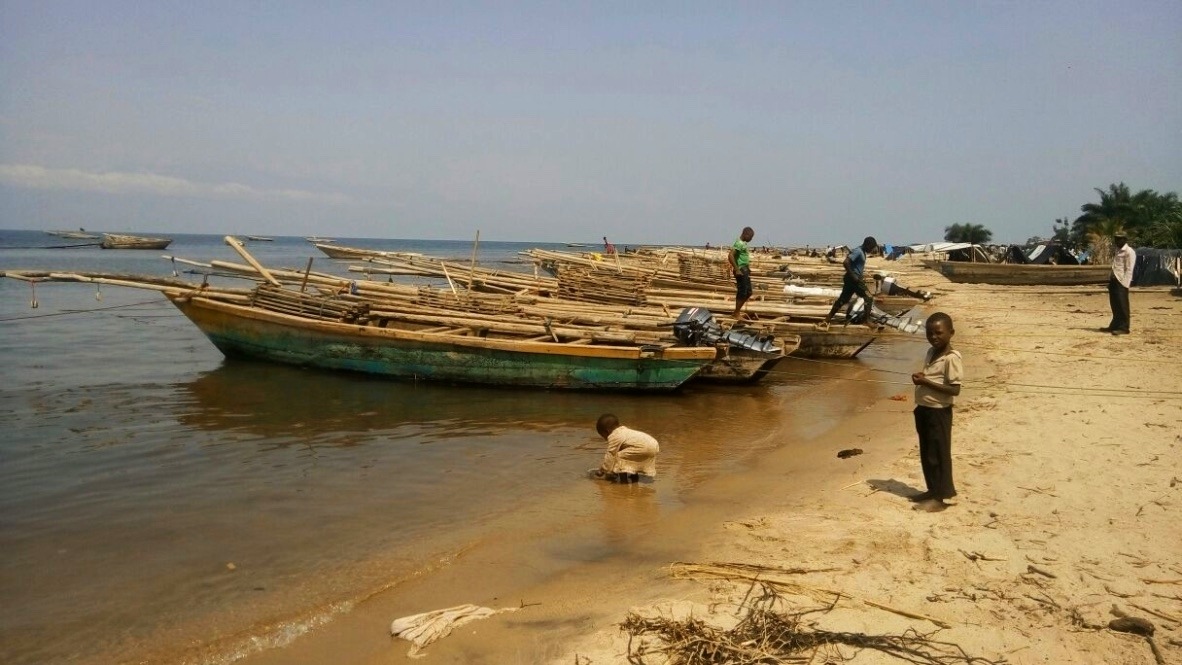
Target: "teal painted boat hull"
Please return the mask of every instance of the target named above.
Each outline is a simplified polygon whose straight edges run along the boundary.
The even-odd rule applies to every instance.
[[[652,348],[567,344],[488,339],[458,335],[444,335],[308,319],[204,298],[170,294],[171,301],[228,357],[244,357],[300,366],[360,372],[400,379],[551,389],[651,391],[673,391],[697,375],[714,357],[714,349],[686,347]]]

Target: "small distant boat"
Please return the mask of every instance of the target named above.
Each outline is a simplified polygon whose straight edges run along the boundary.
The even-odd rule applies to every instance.
[[[565,246],[568,247],[577,248],[582,247],[586,247],[587,245],[580,243],[566,243]]]
[[[245,238],[250,241],[260,242],[265,241],[273,241],[273,238],[260,236],[249,235]]]
[[[79,228],[79,231],[45,231],[49,235],[66,239],[99,239],[101,235],[86,232],[84,228]]]
[[[100,247],[104,249],[166,249],[173,240],[169,238],[157,238],[118,234],[112,234],[106,233],[102,235]]]
[[[371,258],[379,258],[394,257],[399,255],[399,253],[335,245],[328,245],[321,243],[313,243],[316,248],[330,258],[339,259],[363,260]]]
[[[310,236],[305,238],[308,242],[315,243],[335,243],[337,240],[330,238],[325,238],[317,236]]]

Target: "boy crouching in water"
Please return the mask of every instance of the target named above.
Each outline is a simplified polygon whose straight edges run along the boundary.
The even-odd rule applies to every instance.
[[[931,315],[926,321],[926,336],[931,346],[926,354],[923,370],[912,374],[912,382],[916,387],[914,416],[919,442],[920,460],[927,491],[910,498],[919,504],[916,509],[935,513],[946,508],[945,500],[957,496],[953,481],[951,453],[952,415],[955,397],[960,395],[963,371],[961,354],[952,348],[951,341],[954,334],[953,321],[947,313],[938,312]]]
[[[603,413],[598,419],[596,425],[597,432],[607,441],[608,445],[601,467],[592,472],[594,476],[617,482],[639,482],[641,474],[651,479],[656,475],[655,458],[660,449],[656,439],[646,433],[621,426],[616,415]]]

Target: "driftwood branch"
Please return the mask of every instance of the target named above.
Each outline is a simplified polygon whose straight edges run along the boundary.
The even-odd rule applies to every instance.
[[[828,654],[827,663],[843,659],[836,646],[875,650],[915,665],[1001,665],[1007,662],[968,655],[958,644],[932,639],[933,633],[924,634],[910,629],[899,635],[869,635],[864,633],[823,630],[805,621],[806,615],[829,612],[834,606],[792,612],[779,609],[786,605],[772,584],[760,583],[761,593],[744,607],[745,612],[733,629],[723,630],[694,617],[681,620],[662,617],[650,618],[631,613],[620,626],[629,635],[627,661],[634,665],[645,665],[651,662],[675,662],[701,664],[744,663],[782,664],[812,662],[818,654]]]

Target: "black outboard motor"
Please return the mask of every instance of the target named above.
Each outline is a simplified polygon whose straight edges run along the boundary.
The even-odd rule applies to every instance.
[[[712,346],[722,342],[732,347],[767,353],[778,353],[781,349],[775,345],[772,337],[759,335],[755,331],[739,329],[723,330],[722,326],[714,319],[712,313],[708,309],[697,307],[684,308],[674,323],[673,330],[675,337],[681,342],[689,346]]]

